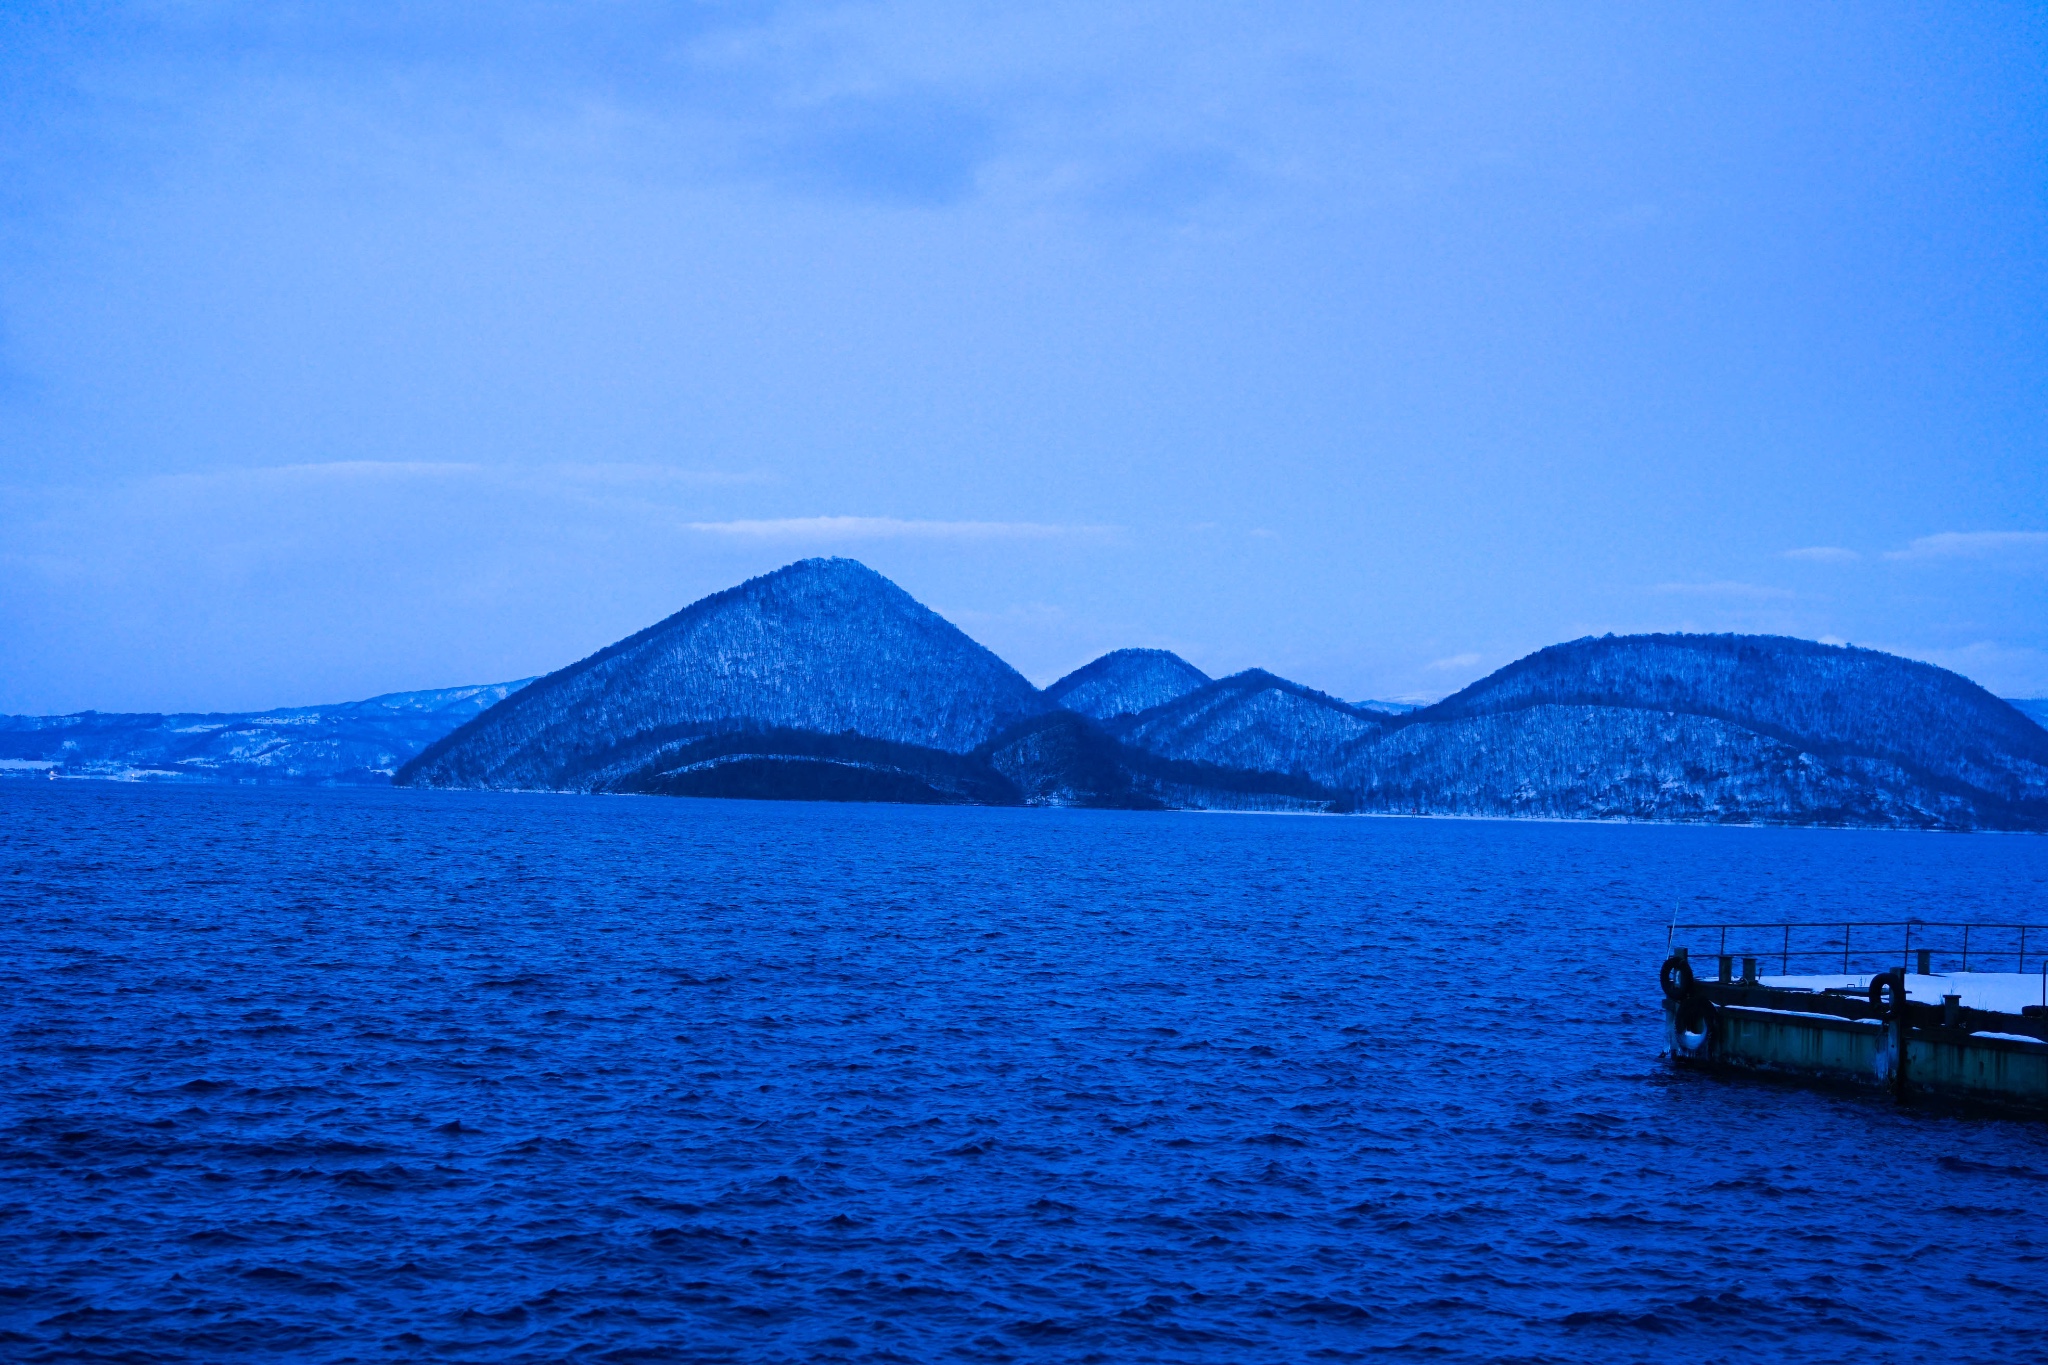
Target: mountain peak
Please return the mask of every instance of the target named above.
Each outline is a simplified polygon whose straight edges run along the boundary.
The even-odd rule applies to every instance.
[[[715,731],[769,726],[831,735],[853,730],[872,739],[963,754],[1015,720],[1045,708],[1042,700],[1024,677],[882,575],[853,559],[801,560],[711,596],[524,689],[426,751],[399,778],[424,785],[588,788],[643,765],[664,747]]]
[[[1210,683],[1209,676],[1167,650],[1130,648],[1108,653],[1066,675],[1046,689],[1045,698],[1054,705],[1100,720],[1141,712],[1176,699]]]

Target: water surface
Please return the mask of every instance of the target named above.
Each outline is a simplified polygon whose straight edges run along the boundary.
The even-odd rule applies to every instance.
[[[1674,904],[1701,918],[2014,918],[2048,909],[2048,838],[1821,831],[1039,811],[4,781],[0,791],[0,1356],[10,1360],[1302,1361],[1408,1356],[1457,1360],[2010,1360],[2038,1356],[2048,1315],[2048,1125],[1892,1107],[1879,1098],[1670,1073],[1661,1063],[1655,974]]]

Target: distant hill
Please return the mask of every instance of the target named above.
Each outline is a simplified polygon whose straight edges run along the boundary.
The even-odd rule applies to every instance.
[[[125,779],[185,779],[309,783],[383,784],[400,765],[459,725],[526,685],[525,681],[388,694],[362,701],[244,713],[88,713],[43,717],[0,716],[0,767],[14,772]]]
[[[399,772],[400,784],[427,786],[602,790],[661,761],[663,754],[731,731],[851,732],[870,740],[964,754],[1019,719],[1045,710],[1045,701],[1023,676],[882,576],[850,559],[809,559],[705,598],[657,624],[540,680],[433,745]]]
[[[1110,731],[1131,745],[1166,758],[1243,769],[1304,775],[1320,783],[1341,777],[1344,756],[1352,745],[1384,733],[1392,717],[1355,707],[1336,698],[1256,669],[1232,675],[1137,715],[1112,722]]]
[[[1025,803],[1134,809],[1205,809],[1287,811],[1331,811],[1348,809],[1349,801],[1340,793],[1297,774],[1234,768],[1215,763],[1169,759],[1120,742],[1086,718],[1065,709],[1021,723],[977,752],[1014,784]]]
[[[1301,778],[1168,760],[1122,745],[1079,714],[1061,709],[1024,720],[966,755],[858,736],[775,729],[731,730],[704,735],[665,748],[643,767],[610,778],[601,790],[666,795],[947,804],[1062,806],[1150,810],[1171,808],[1282,811],[1330,811],[1348,807],[1342,795]]]
[[[1366,808],[1413,812],[1847,824],[1939,828],[2048,828],[2048,733],[1972,682],[1934,666],[1871,651],[1778,637],[1656,635],[1579,640],[1540,651],[1397,723],[1382,740],[1354,747],[1330,779]]]
[[[1208,684],[1211,678],[1170,651],[1151,649],[1122,649],[1105,655],[1063,677],[1044,690],[1048,703],[1099,720],[1136,714],[1174,700]]]
[[[2048,702],[2003,702],[1956,673],[1873,651],[1763,635],[1650,635],[1583,639],[1537,651],[1431,706],[1348,702],[1256,669],[1213,680],[1166,650],[1116,650],[1039,692],[1009,666],[881,576],[849,559],[804,560],[699,601],[661,622],[540,680],[247,715],[0,717],[0,771],[312,781],[790,799],[1387,813],[2048,831]]]

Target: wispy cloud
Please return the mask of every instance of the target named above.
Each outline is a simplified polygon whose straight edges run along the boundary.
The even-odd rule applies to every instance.
[[[1813,546],[1792,549],[1782,552],[1782,558],[1819,563],[1845,563],[1861,560],[1861,555],[1854,550],[1835,546]]]
[[[2048,532],[2008,531],[1986,531],[1982,532],[1949,532],[1916,538],[1903,549],[1886,552],[1886,559],[1901,560],[1953,558],[1983,558],[2007,552],[2048,547]]]
[[[914,520],[881,517],[822,516],[812,517],[686,523],[689,530],[753,540],[888,540],[892,539],[975,540],[1047,539],[1072,536],[1094,536],[1108,533],[1112,527],[1085,525],[1063,525],[1023,522]]]
[[[1682,583],[1674,582],[1655,585],[1651,591],[1663,594],[1755,600],[1783,600],[1792,598],[1795,594],[1789,590],[1777,587],[1727,580],[1702,583]]]
[[[1469,669],[1482,662],[1483,656],[1475,652],[1466,652],[1438,659],[1426,665],[1429,669],[1444,671]]]
[[[693,487],[733,487],[781,483],[781,475],[763,471],[732,471],[651,464],[619,463],[572,463],[549,467],[561,478],[574,483],[629,487],[666,486]]]
[[[485,466],[470,462],[359,460],[341,460],[312,463],[233,467],[148,477],[128,485],[137,489],[175,487],[194,488],[233,485],[347,481],[352,482],[401,480],[424,478],[465,478],[484,473]]]

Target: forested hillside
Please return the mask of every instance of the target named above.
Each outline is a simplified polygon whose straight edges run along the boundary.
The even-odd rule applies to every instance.
[[[380,784],[425,747],[526,684],[522,681],[390,694],[361,701],[244,713],[82,713],[62,716],[0,717],[0,761],[16,772],[136,780],[159,778],[308,783]]]
[[[1044,691],[1048,703],[1101,721],[1133,714],[1173,701],[1210,683],[1210,677],[1169,651],[1150,649],[1124,649],[1107,654],[1063,677]]]
[[[0,772],[377,782],[394,770],[400,784],[764,798],[1429,814],[2048,831],[2048,731],[2020,709],[1946,669],[1873,651],[1767,636],[1655,635],[1582,639],[1535,652],[1430,707],[1351,703],[1254,668],[1215,681],[1167,650],[1115,650],[1039,691],[1008,665],[880,575],[849,559],[805,560],[696,602],[663,621],[538,681],[239,716],[0,717]]]
[[[438,742],[402,771],[400,781],[415,785],[596,790],[649,764],[666,748],[735,729],[773,729],[832,734],[848,731],[873,739],[963,754],[1023,716],[1044,710],[1044,699],[1024,677],[882,576],[851,560],[813,558],[696,602],[665,620],[547,677]]]

